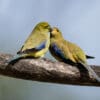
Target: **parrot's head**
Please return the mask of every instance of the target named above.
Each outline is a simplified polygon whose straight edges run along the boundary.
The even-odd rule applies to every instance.
[[[62,37],[62,33],[61,32],[57,27],[53,27],[50,32],[50,36],[55,38],[58,37],[56,38],[60,37],[61,38]]]
[[[38,30],[50,32],[51,28],[51,27],[48,22],[41,22],[37,24],[35,28],[36,29],[40,29]]]

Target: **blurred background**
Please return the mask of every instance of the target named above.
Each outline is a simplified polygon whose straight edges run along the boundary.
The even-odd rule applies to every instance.
[[[46,21],[50,23],[50,25],[59,27],[59,29],[63,32],[63,36],[70,41],[74,42],[77,44],[88,54],[97,57],[93,60],[88,61],[89,64],[100,65],[100,57],[99,53],[100,49],[100,46],[98,46],[100,42],[100,1],[98,0],[0,0],[0,52],[5,53],[10,53],[15,55],[16,53],[20,48],[36,24],[41,21]],[[66,85],[52,84],[39,82],[22,80],[0,76],[0,100],[100,100],[100,91],[99,87],[87,87]],[[53,59],[49,52],[48,52],[45,57],[46,57],[53,60]]]

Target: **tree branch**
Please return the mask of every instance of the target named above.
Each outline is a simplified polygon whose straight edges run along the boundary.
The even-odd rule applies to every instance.
[[[85,70],[81,68],[83,67],[79,66],[74,66],[66,64],[59,62],[54,62],[45,58],[35,59],[28,58],[24,59],[21,59],[12,65],[13,64],[8,64],[7,61],[13,57],[12,55],[8,54],[0,54],[0,74],[3,75],[4,75],[17,78],[29,80],[45,82],[57,83],[64,84],[80,85],[87,86],[100,86],[100,83],[95,80],[92,75],[88,74],[89,73]],[[100,76],[100,66],[91,66],[99,76]]]

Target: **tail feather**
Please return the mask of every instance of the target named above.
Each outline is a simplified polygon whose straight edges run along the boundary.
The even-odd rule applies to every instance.
[[[12,64],[16,62],[23,57],[19,56],[21,55],[17,55],[15,56],[6,62],[9,64]]]
[[[85,64],[81,62],[81,63],[88,71],[89,73],[90,71],[91,75],[93,75],[94,78],[99,82],[100,82],[100,78],[89,65]]]
[[[95,57],[87,55],[86,54],[86,58],[89,59],[94,59]]]

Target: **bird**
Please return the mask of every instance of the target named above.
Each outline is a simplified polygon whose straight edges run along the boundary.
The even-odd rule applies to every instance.
[[[49,50],[52,56],[57,60],[65,63],[74,64],[80,64],[89,72],[90,72],[97,81],[100,82],[100,78],[99,77],[94,71],[87,63],[87,59],[90,58],[94,58],[94,57],[86,55],[84,51],[77,45],[76,44],[64,39],[64,38],[61,31],[58,29],[60,28],[54,27],[50,30],[50,45]]]
[[[24,43],[21,48],[17,53],[17,58],[16,56],[9,62],[11,62],[17,59],[22,58],[30,57],[37,58],[43,57],[48,50],[50,43],[50,33],[49,35],[51,27],[48,22],[39,22],[34,28],[29,36]]]

